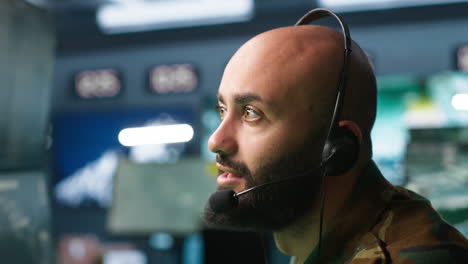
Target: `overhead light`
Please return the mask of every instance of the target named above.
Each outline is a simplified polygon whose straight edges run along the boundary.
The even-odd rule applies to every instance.
[[[459,93],[452,96],[451,102],[453,107],[458,110],[468,110],[468,93]]]
[[[352,0],[354,1],[346,0],[319,0],[319,6],[328,8],[332,9],[337,12],[362,11],[369,10],[384,9],[404,7],[417,6],[424,6],[442,4],[456,3],[463,2],[468,2],[467,0],[410,0],[412,1],[404,0]]]
[[[103,6],[97,10],[97,22],[99,26],[104,32],[109,34],[171,28],[185,27],[203,25],[229,23],[247,21],[253,17],[254,9],[254,0],[230,0],[226,1],[212,0],[172,0],[170,1],[119,1]]]
[[[119,132],[118,139],[122,145],[130,147],[133,146],[150,145],[157,144],[180,143],[189,141],[193,138],[194,132],[193,128],[187,124],[177,124],[173,125],[168,125],[150,126],[144,127],[126,128]]]

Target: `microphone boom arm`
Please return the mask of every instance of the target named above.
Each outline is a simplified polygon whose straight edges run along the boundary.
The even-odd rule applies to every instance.
[[[291,180],[299,178],[304,177],[317,170],[322,170],[323,166],[324,165],[320,165],[320,166],[314,168],[306,171],[301,174],[297,176],[289,177],[275,181],[271,182],[264,183],[247,189],[238,193],[234,193],[233,195],[236,199],[237,198],[251,191],[261,188],[266,187],[270,185],[280,183]]]

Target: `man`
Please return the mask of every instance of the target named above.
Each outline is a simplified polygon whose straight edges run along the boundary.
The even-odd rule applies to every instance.
[[[217,166],[220,172],[217,181],[220,189],[230,189],[237,193],[254,186],[300,175],[304,172],[312,170],[306,177],[298,177],[248,193],[240,197],[238,206],[226,212],[214,212],[208,206],[205,215],[206,223],[232,229],[272,232],[277,246],[282,252],[293,257],[291,263],[467,263],[468,242],[458,231],[444,222],[425,199],[402,188],[393,186],[385,180],[372,160],[372,147],[370,135],[376,112],[376,87],[374,74],[363,51],[353,41],[344,105],[340,118],[339,126],[354,135],[359,145],[358,157],[352,168],[337,176],[328,176],[322,181],[320,170],[315,170],[321,162],[323,149],[335,102],[335,95],[343,64],[343,37],[337,32],[325,27],[308,25],[275,29],[256,36],[241,47],[227,65],[218,92],[218,108],[222,122],[210,138],[208,148],[217,154]],[[321,197],[324,191],[326,195],[323,218],[323,238],[319,245]]]

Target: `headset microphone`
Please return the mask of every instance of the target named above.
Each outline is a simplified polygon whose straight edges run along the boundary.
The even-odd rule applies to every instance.
[[[232,190],[226,189],[228,190],[221,190],[214,193],[210,196],[209,201],[209,206],[211,210],[215,213],[222,213],[230,210],[234,208],[238,205],[238,197],[234,191]]]
[[[214,193],[210,196],[209,201],[209,206],[211,210],[215,213],[222,213],[230,210],[238,206],[239,201],[239,197],[250,192],[269,186],[304,177],[308,176],[312,173],[317,172],[317,170],[322,170],[324,163],[321,165],[312,169],[306,171],[299,175],[278,180],[261,184],[250,188],[236,194],[233,190],[221,190]]]

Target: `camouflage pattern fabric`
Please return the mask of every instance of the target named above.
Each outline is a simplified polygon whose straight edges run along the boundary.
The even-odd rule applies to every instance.
[[[340,211],[340,215],[333,218],[338,220],[332,223],[333,228],[325,233],[323,237],[322,251],[319,259],[317,250],[313,251],[307,259],[304,264],[327,263],[370,264],[468,264],[468,240],[456,229],[444,221],[432,207],[429,201],[415,193],[401,187],[396,187],[392,185],[383,177],[375,164],[371,162],[365,171],[359,178],[351,197]],[[300,264],[293,256],[290,264]]]

